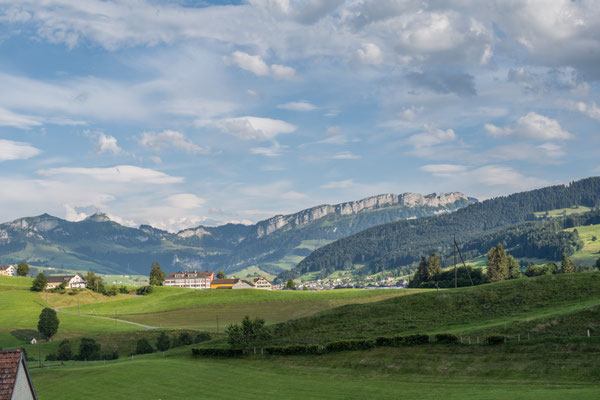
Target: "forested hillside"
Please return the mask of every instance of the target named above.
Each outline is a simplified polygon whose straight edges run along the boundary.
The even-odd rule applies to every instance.
[[[520,224],[537,219],[534,213],[580,205],[595,208],[600,205],[600,178],[594,177],[562,185],[558,185],[488,200],[474,204],[450,214],[389,223],[371,228],[318,249],[292,269],[279,275],[280,280],[297,277],[308,272],[318,271],[324,275],[355,265],[364,265],[362,272],[373,273],[384,270],[397,269],[404,273],[412,272],[421,256],[435,251],[444,259],[451,255],[453,247],[452,237],[456,235],[457,241],[463,245],[467,256],[472,257],[484,254],[490,246],[498,242],[504,242],[507,248],[515,247],[516,255],[543,256],[556,259],[558,253],[571,253],[577,249],[577,236],[559,232],[562,228],[578,222],[576,217],[568,217],[561,222]]]

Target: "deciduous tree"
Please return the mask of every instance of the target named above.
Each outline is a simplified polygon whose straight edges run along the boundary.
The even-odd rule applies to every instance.
[[[40,272],[36,277],[33,282],[31,288],[32,291],[36,291],[40,292],[44,290],[46,288],[47,282],[46,276],[42,273]]]
[[[22,276],[24,277],[28,275],[29,271],[29,266],[26,262],[22,262],[17,265],[17,274],[18,276]]]
[[[59,324],[59,320],[56,311],[51,308],[46,307],[42,311],[39,317],[38,326],[38,331],[49,341],[53,335],[54,336],[58,330]]]
[[[291,290],[295,289],[296,286],[294,281],[291,277],[287,282],[286,284],[286,288]]]
[[[57,359],[61,361],[66,361],[74,359],[74,357],[71,342],[67,339],[63,339],[60,343],[58,347],[57,355]]]
[[[155,286],[162,286],[166,277],[166,276],[165,272],[161,269],[160,264],[156,261],[155,260],[152,264],[150,273],[149,277],[149,281],[150,285]]]
[[[224,271],[220,270],[221,271],[218,271],[217,275],[217,279],[226,279],[226,273],[225,275]]]
[[[158,350],[163,352],[167,350],[171,347],[171,340],[164,330],[159,336],[157,340],[156,346]]]

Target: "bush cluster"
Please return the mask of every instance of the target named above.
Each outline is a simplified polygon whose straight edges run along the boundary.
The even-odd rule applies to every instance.
[[[457,335],[453,334],[444,333],[440,333],[435,335],[436,342],[441,343],[453,344],[458,342],[458,338]]]
[[[196,348],[192,350],[192,356],[203,356],[224,357],[232,357],[239,356],[243,355],[243,351],[240,349],[226,348]]]
[[[325,345],[325,351],[329,353],[330,352],[348,351],[357,350],[363,350],[370,349],[375,347],[375,341],[371,340],[342,340],[340,341],[330,342]]]
[[[490,345],[496,345],[504,343],[505,337],[502,335],[491,335],[487,337],[486,338],[486,342]]]
[[[141,296],[145,295],[150,294],[153,292],[153,287],[148,285],[146,286],[138,287],[136,290],[136,294]]]
[[[264,349],[266,354],[273,355],[290,355],[313,354],[322,354],[325,352],[325,348],[323,346],[315,345],[290,345],[292,346],[280,347],[268,347]]]

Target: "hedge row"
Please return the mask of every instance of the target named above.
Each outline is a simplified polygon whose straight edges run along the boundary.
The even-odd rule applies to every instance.
[[[415,334],[416,335],[388,337],[379,337],[374,340],[359,339],[351,340],[343,340],[330,342],[323,346],[311,344],[307,345],[273,346],[264,348],[264,353],[271,355],[284,355],[321,354],[345,351],[367,350],[376,347],[396,347],[422,345],[430,342],[429,335]],[[199,349],[192,349],[193,356],[206,356],[229,357],[240,356],[247,353],[240,349],[216,348],[203,348]],[[458,342],[458,337],[453,334],[435,334],[436,342],[452,344]],[[487,338],[488,344],[498,344],[504,342],[504,336],[494,335]]]

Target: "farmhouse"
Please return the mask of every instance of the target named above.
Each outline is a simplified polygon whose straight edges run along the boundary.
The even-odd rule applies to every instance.
[[[183,272],[174,272],[170,273],[164,282],[165,286],[199,289],[211,289],[211,283],[214,278],[214,271],[185,271]]]
[[[268,290],[272,290],[272,284],[264,277],[254,278],[253,283],[255,288],[258,289]]]
[[[16,276],[16,272],[17,270],[15,266],[13,265],[9,265],[7,266],[0,266],[0,275],[9,276]]]
[[[37,400],[37,396],[29,373],[24,355],[22,350],[14,350],[10,351],[0,351],[0,400]]]
[[[65,282],[66,288],[86,288],[87,286],[85,282],[84,277],[80,274],[74,274],[76,275],[56,276],[47,276],[47,289],[53,289],[57,287],[62,283]]]
[[[254,285],[247,281],[236,278],[230,279],[214,279],[211,284],[211,289],[255,289]]]

